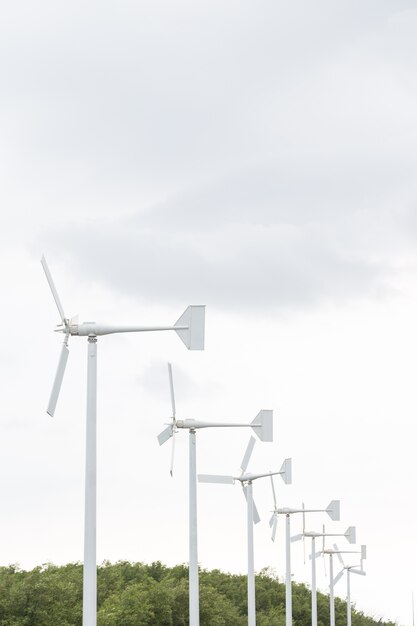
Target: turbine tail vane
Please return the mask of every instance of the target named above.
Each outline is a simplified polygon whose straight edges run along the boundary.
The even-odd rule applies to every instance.
[[[356,527],[350,526],[346,531],[345,536],[349,543],[353,544],[356,543]]]
[[[326,511],[330,518],[334,521],[340,521],[340,501],[338,500],[332,500],[326,509]]]
[[[252,422],[252,428],[260,440],[266,442],[273,442],[273,410],[261,410]]]
[[[174,325],[174,328],[180,338],[189,350],[204,350],[205,328],[205,305],[190,305],[187,308]]]
[[[280,472],[282,478],[285,484],[291,484],[292,482],[292,459],[290,458],[286,458],[288,459],[285,459],[281,467]]]

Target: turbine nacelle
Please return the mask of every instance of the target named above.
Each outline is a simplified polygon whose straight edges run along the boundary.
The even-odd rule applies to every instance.
[[[176,420],[176,424],[177,428],[186,429],[198,429],[214,427],[218,428],[227,427],[225,428],[242,427],[251,427],[261,441],[266,441],[271,442],[273,439],[273,414],[272,410],[261,410],[251,423],[221,422],[212,422],[192,419]]]
[[[333,521],[340,521],[340,501],[338,500],[331,501],[326,509],[322,509],[290,508],[288,507],[276,508],[275,511],[277,514],[286,515],[301,513],[326,512]]]
[[[292,480],[292,462],[291,458],[286,458],[283,463],[280,470],[275,472],[271,471],[264,473],[244,473],[237,477],[233,479],[242,482],[251,482],[257,479],[276,475],[280,475],[283,480],[285,484],[291,484]]]
[[[88,322],[78,323],[78,317],[63,319],[63,324],[58,326],[55,332],[62,332],[74,336],[100,336],[119,333],[133,332],[167,331],[172,330],[176,331],[178,335],[189,350],[200,350],[204,349],[204,329],[205,305],[190,305],[179,319],[174,325],[166,326],[117,325],[112,325],[93,322]]]
[[[351,526],[352,527],[348,527],[345,533],[326,533],[325,531],[321,532],[311,531],[304,531],[303,534],[304,536],[312,538],[323,537],[331,537],[342,536],[346,538],[348,542],[352,544],[356,542],[356,528]]]

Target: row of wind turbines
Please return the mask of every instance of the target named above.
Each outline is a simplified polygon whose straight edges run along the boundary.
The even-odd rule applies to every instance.
[[[248,626],[256,626],[254,547],[253,526],[261,520],[253,499],[253,481],[268,477],[271,482],[274,506],[270,522],[273,541],[275,539],[279,514],[286,516],[286,626],[292,626],[291,573],[291,542],[311,537],[312,585],[311,592],[312,626],[317,625],[316,556],[328,554],[330,562],[330,625],[335,626],[334,601],[334,586],[346,571],[348,588],[347,625],[351,626],[350,585],[350,573],[363,574],[363,560],[366,556],[366,547],[362,545],[360,550],[339,550],[336,545],[331,549],[325,549],[325,538],[343,536],[351,543],[355,543],[356,537],[355,527],[349,527],[345,533],[326,533],[324,527],[321,532],[305,531],[305,513],[326,513],[335,521],[340,519],[340,501],[332,501],[326,509],[300,509],[278,508],[273,479],[273,475],[280,475],[286,485],[292,482],[292,468],[291,459],[285,459],[278,471],[259,473],[247,472],[256,439],[251,436],[240,466],[242,472],[237,476],[226,476],[207,474],[197,474],[196,451],[196,430],[204,428],[221,428],[228,427],[251,428],[262,442],[271,442],[273,438],[273,415],[271,410],[261,410],[251,423],[204,422],[192,419],[180,420],[176,418],[176,410],[172,368],[169,363],[169,379],[172,408],[171,423],[157,436],[160,446],[172,438],[171,475],[173,471],[176,432],[180,429],[189,430],[189,626],[199,626],[198,534],[197,529],[197,482],[228,484],[240,483],[247,505],[248,593]],[[88,345],[87,358],[86,458],[85,473],[84,554],[83,583],[83,626],[97,626],[96,500],[97,466],[96,456],[97,442],[96,426],[97,420],[97,340],[99,336],[126,332],[175,331],[188,350],[204,350],[205,305],[189,305],[174,325],[162,326],[126,326],[98,324],[94,322],[79,323],[78,316],[67,318],[46,261],[43,256],[41,262],[59,314],[60,322],[56,330],[62,333],[64,337],[47,411],[50,416],[54,415],[69,355],[69,338],[75,336],[86,337]],[[303,514],[303,533],[290,537],[290,516],[297,513]],[[342,554],[361,554],[360,565],[344,566]],[[333,578],[333,554],[340,559],[344,568]],[[323,542],[322,549],[316,553],[315,540],[321,537]]]
[[[248,607],[248,626],[256,626],[256,618],[254,548],[254,526],[261,520],[253,498],[253,481],[268,477],[272,483],[273,507],[270,523],[272,530],[272,540],[275,541],[279,515],[285,515],[286,522],[286,626],[292,626],[291,547],[291,543],[301,540],[311,539],[312,582],[311,587],[311,626],[317,626],[316,557],[328,555],[330,564],[330,626],[335,626],[334,587],[346,571],[347,575],[347,625],[351,626],[350,573],[364,575],[363,562],[366,557],[366,546],[362,545],[359,550],[341,550],[335,543],[331,549],[325,547],[325,537],[344,537],[351,545],[356,543],[356,527],[350,526],[344,533],[326,532],[324,524],[321,531],[306,531],[306,513],[326,513],[334,521],[340,521],[340,500],[333,500],[325,509],[315,508],[306,509],[304,503],[300,509],[278,508],[273,476],[280,475],[285,484],[292,484],[292,460],[286,457],[279,470],[260,473],[253,473],[247,471],[256,440],[251,436],[240,465],[241,473],[237,475],[197,474],[196,465],[196,430],[203,428],[242,427],[251,428],[262,442],[273,442],[273,414],[271,410],[261,410],[251,423],[205,422],[192,419],[177,420],[172,369],[172,365],[168,364],[172,409],[171,423],[157,437],[161,446],[172,437],[171,467],[170,472],[172,476],[173,471],[175,444],[175,435],[178,429],[189,429],[189,566],[190,626],[199,626],[199,616],[197,521],[197,480],[202,483],[233,484],[240,483],[246,501],[247,529],[247,558],[248,564],[247,585]],[[302,513],[303,523],[303,532],[297,535],[291,536],[290,522],[292,514]],[[360,564],[346,566],[343,560],[342,554],[360,554]],[[334,578],[333,558],[336,554],[343,567]],[[316,541],[319,537],[323,540],[321,550],[316,551]]]

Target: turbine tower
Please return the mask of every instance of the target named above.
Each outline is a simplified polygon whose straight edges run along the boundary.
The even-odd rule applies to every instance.
[[[168,368],[172,409],[172,422],[157,436],[160,446],[172,438],[171,466],[170,471],[172,477],[173,471],[175,444],[175,435],[178,429],[189,430],[189,622],[190,626],[199,626],[199,593],[198,560],[197,505],[197,481],[196,458],[196,430],[206,428],[239,427],[247,427],[252,428],[261,441],[271,442],[273,438],[273,416],[271,410],[261,410],[251,423],[215,422],[208,422],[191,419],[177,420],[172,368],[169,362]]]
[[[97,575],[96,552],[96,433],[97,379],[97,336],[117,333],[174,330],[189,350],[204,350],[205,306],[189,306],[175,324],[170,326],[154,326],[148,327],[135,325],[127,326],[98,324],[94,322],[78,323],[78,317],[67,318],[64,311],[45,258],[43,256],[41,262],[61,319],[57,330],[64,334],[64,340],[47,410],[49,415],[54,415],[57,402],[69,354],[68,343],[70,335],[87,337],[88,343],[87,370],[87,396],[85,494],[84,547],[83,592],[83,626],[97,626]]]
[[[291,459],[285,459],[279,471],[255,474],[246,472],[255,443],[254,437],[251,437],[240,467],[242,471],[239,476],[207,475],[197,475],[200,482],[228,484],[233,484],[237,481],[241,483],[242,489],[247,502],[248,564],[248,626],[256,626],[255,583],[254,554],[253,525],[259,522],[260,518],[253,500],[253,481],[262,478],[280,474],[286,484],[291,484],[292,478],[292,466]]]
[[[305,530],[305,513],[319,513],[326,512],[333,521],[340,521],[340,500],[332,500],[325,509],[305,509],[304,502],[301,508],[278,508],[273,478],[271,476],[271,483],[273,495],[274,507],[273,513],[269,523],[272,528],[272,541],[275,541],[276,534],[279,515],[285,515],[286,521],[286,605],[286,626],[292,626],[292,595],[291,572],[291,540],[290,519],[292,514],[302,513],[303,517],[303,533]]]

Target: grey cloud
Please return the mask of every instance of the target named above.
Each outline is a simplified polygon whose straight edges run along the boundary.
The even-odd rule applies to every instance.
[[[165,184],[180,179],[183,184],[191,176],[204,176],[204,170],[220,171],[258,151],[271,133],[282,135],[282,106],[291,91],[291,98],[306,100],[302,93],[304,82],[338,56],[341,50],[366,35],[385,28],[388,18],[413,5],[410,1],[391,2],[321,2],[317,4],[272,2],[228,4],[220,1],[201,6],[190,2],[127,3],[117,7],[108,3],[74,3],[64,6],[49,2],[34,6],[27,2],[18,10],[9,6],[0,27],[4,64],[0,67],[6,88],[0,105],[10,125],[18,117],[12,141],[36,152],[37,160],[59,163],[70,172],[84,167],[87,176],[118,179],[126,184],[134,176],[142,185],[163,178]],[[267,102],[272,103],[272,110],[264,111]],[[402,40],[400,31],[392,43]]]
[[[220,307],[254,309],[271,306],[274,310],[317,304],[326,299],[348,298],[371,293],[378,294],[387,289],[390,272],[390,255],[371,254],[376,248],[369,222],[369,213],[356,208],[357,199],[361,197],[360,186],[344,198],[345,206],[338,202],[339,183],[330,194],[327,169],[321,180],[305,180],[301,177],[288,188],[274,181],[261,193],[269,177],[264,173],[251,180],[248,172],[215,186],[140,214],[114,221],[95,221],[87,228],[81,223],[71,228],[45,235],[44,240],[47,249],[65,250],[75,271],[79,270],[89,280],[99,280],[111,287],[155,302],[174,301],[179,304],[185,301],[202,302]],[[390,237],[389,227],[392,214],[388,212],[382,227],[383,237]],[[376,215],[372,209],[371,224]]]
[[[406,0],[371,2],[322,2],[317,3],[214,3],[200,5],[188,2],[131,3],[108,12],[109,5],[90,2],[85,13],[77,3],[66,6],[62,17],[52,10],[50,22],[36,15],[41,43],[30,56],[27,47],[34,37],[25,13],[22,29],[5,32],[2,44],[12,52],[7,97],[0,106],[13,117],[17,100],[21,125],[12,141],[39,157],[39,169],[24,179],[43,179],[43,189],[53,184],[57,170],[56,196],[66,203],[62,228],[42,229],[43,250],[62,249],[83,276],[157,302],[164,300],[204,302],[226,307],[300,307],[319,303],[324,299],[345,298],[388,290],[398,254],[413,241],[410,216],[415,204],[414,173],[416,91],[411,57],[417,46],[409,23],[417,19],[412,2]],[[85,209],[90,221],[75,216],[69,224],[69,204],[87,206],[87,197],[94,209]],[[97,219],[99,203],[114,204],[117,217]],[[143,202],[151,189],[159,201]]]

